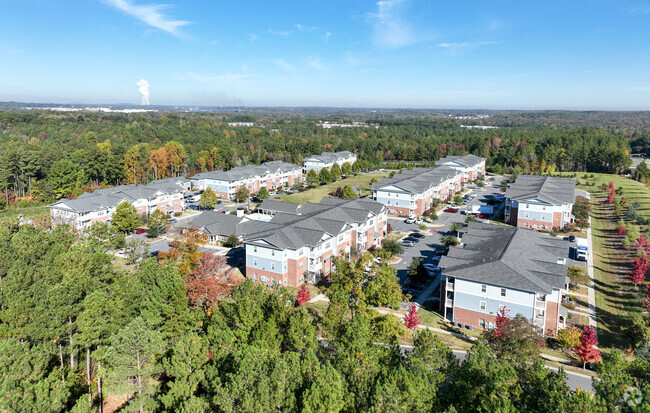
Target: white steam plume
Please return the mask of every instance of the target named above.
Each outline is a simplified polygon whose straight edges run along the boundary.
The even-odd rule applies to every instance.
[[[141,104],[144,105],[148,105],[150,104],[149,99],[149,90],[150,86],[149,82],[145,79],[141,79],[140,81],[136,82],[136,84],[141,95]]]

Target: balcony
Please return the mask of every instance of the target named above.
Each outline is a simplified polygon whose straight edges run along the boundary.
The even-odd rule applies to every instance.
[[[453,299],[446,299],[445,302],[445,306],[448,307],[453,308]]]
[[[448,279],[446,282],[446,290],[454,290],[455,282],[456,281],[452,279]]]
[[[541,317],[535,317],[533,320],[533,325],[535,326],[543,329],[544,327],[544,318],[543,316]]]
[[[544,300],[540,300],[536,299],[535,302],[535,308],[538,309],[545,309],[546,307],[546,303]]]

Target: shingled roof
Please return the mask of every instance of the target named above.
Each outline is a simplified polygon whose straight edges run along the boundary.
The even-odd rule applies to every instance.
[[[468,231],[463,238],[463,248],[451,248],[447,256],[442,257],[440,264],[445,275],[467,280],[538,293],[551,293],[553,288],[564,288],[567,281],[566,265],[557,263],[558,258],[569,258],[569,243],[551,236],[522,228],[480,223],[469,223]]]
[[[414,168],[411,170],[404,170],[402,173],[396,174],[391,178],[383,178],[378,182],[372,185],[373,190],[383,189],[389,186],[395,186],[402,189],[408,193],[417,194],[421,193],[457,175],[457,171],[451,168],[444,166],[438,166],[430,168]]]
[[[485,159],[472,154],[466,154],[468,155],[454,156],[447,156],[440,159],[436,161],[436,165],[443,165],[449,162],[453,162],[457,163],[466,167],[471,167],[479,164],[485,160]]]
[[[209,179],[220,180],[229,182],[233,182],[258,176],[263,176],[270,173],[276,173],[293,171],[302,168],[296,165],[287,163],[282,161],[272,161],[257,165],[248,165],[236,167],[226,171],[218,170],[196,174],[192,179]]]
[[[319,155],[313,155],[305,159],[305,161],[310,160],[316,160],[320,161],[324,163],[332,163],[347,159],[355,154],[351,152],[347,151],[341,151],[339,152],[324,152]]]
[[[572,204],[575,200],[575,181],[573,180],[544,176],[525,175],[519,175],[506,192],[504,197],[518,201],[524,201],[538,199],[553,205]]]

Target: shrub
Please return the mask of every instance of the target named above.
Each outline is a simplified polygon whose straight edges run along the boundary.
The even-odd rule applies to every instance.
[[[403,250],[402,246],[396,241],[394,240],[387,239],[382,242],[382,247],[393,255],[395,255],[400,254]]]

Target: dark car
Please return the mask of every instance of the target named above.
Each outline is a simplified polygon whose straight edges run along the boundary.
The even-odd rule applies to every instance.
[[[136,229],[135,232],[137,234],[141,234],[146,233],[146,229],[138,228],[140,229]]]
[[[408,235],[410,236],[409,237],[420,239],[425,238],[425,235],[420,233],[412,233]]]
[[[407,237],[403,240],[406,241],[412,242],[414,243],[418,243],[419,241],[419,239],[411,237]]]
[[[570,235],[568,239],[571,242],[575,242],[576,239],[574,235]]]
[[[445,212],[453,213],[457,213],[459,210],[455,208],[447,207],[449,208],[445,208]]]
[[[157,250],[153,251],[149,253],[149,257],[157,257],[159,253],[159,252],[160,251]]]

